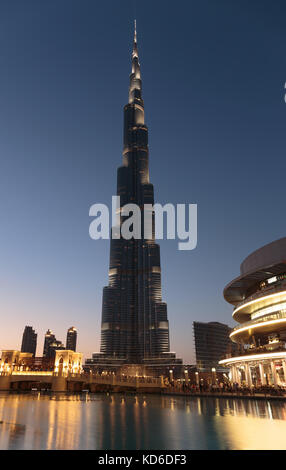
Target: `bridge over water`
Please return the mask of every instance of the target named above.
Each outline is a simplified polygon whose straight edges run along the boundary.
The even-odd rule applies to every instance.
[[[75,391],[88,390],[92,392],[108,390],[113,391],[129,390],[140,391],[158,391],[165,388],[164,380],[161,378],[133,376],[127,376],[111,374],[93,374],[79,373],[61,374],[50,371],[13,371],[10,373],[2,373],[0,376],[0,390],[21,390],[42,389],[49,389],[53,391]]]
[[[88,390],[92,391],[109,390],[119,391],[122,390],[137,390],[156,391],[165,387],[163,378],[156,378],[150,377],[109,373],[95,374],[89,374],[84,372],[82,366],[82,354],[69,350],[57,350],[55,353],[55,359],[51,370],[35,370],[35,364],[31,353],[25,353],[15,350],[3,350],[0,362],[0,390],[14,390],[49,389],[53,391],[75,391]]]

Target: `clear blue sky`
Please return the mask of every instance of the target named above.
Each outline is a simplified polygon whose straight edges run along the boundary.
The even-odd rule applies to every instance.
[[[194,320],[223,322],[232,325],[231,308],[223,299],[222,292],[225,285],[239,274],[239,264],[245,256],[262,245],[285,235],[285,121],[284,84],[286,80],[286,3],[282,0],[183,0],[174,2],[163,0],[136,2],[129,0],[0,0],[0,208],[1,218],[0,241],[0,307],[1,315],[0,348],[19,348],[24,325],[33,325],[38,333],[38,354],[42,353],[43,335],[51,327],[58,339],[65,340],[66,329],[74,324],[79,330],[79,349],[87,356],[99,349],[102,288],[108,281],[109,242],[89,239],[89,207],[96,202],[110,204],[116,189],[116,170],[121,163],[123,107],[127,102],[134,15],[136,14],[146,116],[150,139],[150,170],[157,203],[198,203],[198,245],[195,251],[177,251],[177,241],[161,241],[163,298],[167,301],[171,332],[171,349],[188,362],[194,361],[192,324]]]

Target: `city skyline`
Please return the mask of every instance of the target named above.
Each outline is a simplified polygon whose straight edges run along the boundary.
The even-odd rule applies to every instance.
[[[102,288],[105,284],[108,271],[109,241],[92,241],[88,235],[90,205],[95,202],[109,203],[116,183],[115,171],[120,163],[121,149],[122,107],[126,101],[126,75],[129,71],[129,52],[134,18],[128,10],[129,2],[112,3],[113,17],[107,6],[87,6],[79,11],[73,1],[67,10],[53,2],[40,8],[32,1],[34,18],[30,19],[20,1],[16,12],[8,4],[3,7],[0,46],[1,58],[1,125],[3,132],[0,145],[4,168],[1,177],[1,212],[3,216],[0,242],[3,250],[1,308],[6,322],[0,336],[1,349],[20,347],[24,325],[32,325],[39,335],[37,353],[42,350],[44,332],[50,328],[61,338],[65,338],[67,324],[76,324],[79,332],[78,350],[86,357],[99,350]],[[193,321],[219,321],[230,325],[231,309],[223,299],[223,288],[237,273],[237,265],[254,249],[285,235],[285,224],[282,219],[283,204],[284,132],[286,106],[284,102],[285,60],[283,53],[283,2],[272,5],[263,1],[248,5],[248,18],[244,16],[243,1],[230,12],[225,1],[215,8],[207,1],[208,9],[185,1],[186,16],[160,2],[154,6],[147,2],[146,9],[136,13],[143,67],[144,89],[148,124],[150,128],[151,169],[156,202],[198,203],[198,248],[185,254],[178,251],[176,241],[161,241],[163,299],[168,303],[172,349],[187,363],[194,362],[194,350],[189,347]],[[263,4],[270,13],[262,26],[258,6]],[[106,146],[106,129],[110,138]]]

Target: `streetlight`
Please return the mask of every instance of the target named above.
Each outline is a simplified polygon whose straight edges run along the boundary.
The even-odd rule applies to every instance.
[[[185,377],[185,381],[187,384],[189,380],[188,371],[187,369],[184,370]]]
[[[199,385],[199,373],[197,370],[195,373],[196,381],[196,385]]]
[[[212,370],[212,380],[215,385],[216,381],[216,370],[214,367],[210,370]]]

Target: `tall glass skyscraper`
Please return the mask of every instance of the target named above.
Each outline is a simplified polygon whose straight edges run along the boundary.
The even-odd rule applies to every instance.
[[[27,352],[32,353],[34,357],[36,353],[37,341],[37,334],[34,329],[30,326],[25,326],[25,328],[23,334],[21,348],[21,352]]]
[[[66,349],[69,350],[76,351],[77,337],[77,332],[76,328],[72,326],[72,327],[69,328],[67,332],[66,345]]]
[[[143,211],[141,211],[141,239],[131,238],[127,240],[119,234],[117,239],[111,238],[109,274],[109,284],[103,290],[101,337],[101,354],[94,354],[92,360],[87,360],[87,365],[105,359],[131,364],[145,364],[182,363],[174,353],[170,353],[169,328],[166,303],[162,301],[161,284],[160,247],[155,241],[155,223],[154,212],[151,216],[153,221],[151,235],[148,239],[144,237],[144,222]],[[129,101],[124,108],[124,130],[123,161],[117,172],[117,196],[120,196],[120,228],[128,216],[122,215],[122,206],[129,204],[135,204],[143,210],[144,204],[154,204],[154,190],[149,178],[148,145],[148,129],[145,123],[141,75],[137,44],[136,23],[135,28],[132,55],[132,68],[130,76],[129,93]],[[114,227],[113,233],[117,232]]]

